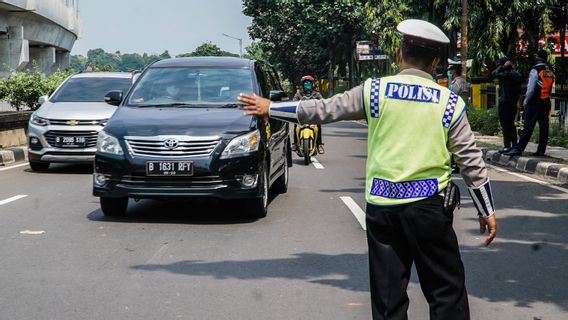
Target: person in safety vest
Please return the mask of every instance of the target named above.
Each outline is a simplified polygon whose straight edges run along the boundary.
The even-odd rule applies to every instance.
[[[368,123],[368,152],[366,166],[366,225],[369,250],[370,282],[373,319],[407,319],[408,300],[407,291],[413,261],[418,272],[422,289],[429,303],[431,319],[457,320],[470,319],[464,272],[456,236],[452,226],[453,212],[459,198],[459,189],[451,182],[450,153],[454,156],[478,212],[481,234],[488,233],[484,244],[489,245],[496,236],[495,208],[488,173],[468,122],[463,99],[448,89],[436,84],[431,75],[439,60],[441,47],[450,42],[445,34],[433,24],[420,20],[404,20],[396,27],[403,36],[396,57],[401,71],[397,75],[369,79],[362,85],[327,99],[277,103],[255,95],[241,94],[239,99],[248,105],[241,107],[247,115],[266,116],[297,123],[327,123],[336,121],[366,119]]]
[[[302,100],[319,99],[323,99],[322,95],[317,91],[316,92],[317,86],[314,77],[307,75],[301,78],[302,91],[296,93],[293,100],[297,101]],[[322,125],[318,124],[318,132],[319,132],[316,143],[318,150],[318,154],[324,154],[325,150],[323,146],[322,137],[322,131],[321,126]],[[292,147],[292,151],[296,151],[297,145],[297,137],[295,133],[297,125],[295,123],[293,133],[294,141]]]
[[[531,137],[536,124],[539,123],[539,141],[537,150],[533,155],[540,156],[544,156],[548,142],[549,126],[549,118],[551,110],[551,104],[550,95],[555,80],[555,76],[546,63],[548,58],[548,53],[541,48],[535,55],[536,64],[530,72],[528,82],[525,98],[523,103],[524,113],[524,127],[521,132],[518,144],[504,155],[515,156],[521,155],[526,147]]]

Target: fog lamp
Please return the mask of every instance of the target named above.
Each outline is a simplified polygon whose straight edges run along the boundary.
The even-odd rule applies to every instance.
[[[97,186],[104,186],[108,181],[108,177],[103,174],[97,173],[95,173],[94,176],[94,181]]]
[[[40,144],[39,143],[39,139],[36,137],[31,137],[30,139],[30,143],[34,145]]]
[[[244,175],[241,181],[241,183],[243,187],[252,188],[256,186],[257,184],[258,175]]]

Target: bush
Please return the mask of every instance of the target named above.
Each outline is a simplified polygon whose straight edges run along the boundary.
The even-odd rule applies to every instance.
[[[9,78],[4,80],[0,81],[0,97],[10,103],[12,107],[18,111],[26,107],[30,110],[36,110],[39,106],[38,98],[42,96],[51,94],[72,72],[66,71],[59,71],[47,77],[41,72],[36,65],[31,70],[17,71],[13,72]]]
[[[494,136],[500,133],[501,129],[499,121],[497,108],[493,108],[486,110],[478,109],[469,104],[467,111],[467,116],[471,127],[473,131],[479,132],[485,135],[489,135]]]
[[[557,146],[561,147],[568,148],[568,131],[562,130],[559,125],[551,125],[549,132],[548,144],[552,146]],[[531,141],[538,144],[539,136],[539,130],[538,125],[535,128],[531,137]]]

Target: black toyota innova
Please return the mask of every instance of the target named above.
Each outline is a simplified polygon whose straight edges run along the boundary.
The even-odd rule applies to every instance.
[[[226,199],[242,199],[243,212],[255,217],[266,217],[270,190],[282,193],[287,191],[289,167],[291,163],[290,144],[287,124],[279,121],[245,116],[239,108],[238,94],[242,92],[252,92],[277,101],[284,100],[286,96],[273,69],[258,62],[245,59],[222,57],[198,57],[163,60],[155,63],[148,67],[128,92],[114,91],[108,93],[104,101],[119,107],[98,136],[94,167],[94,195],[100,197],[101,209],[106,216],[117,216],[126,214],[129,199],[211,197]]]

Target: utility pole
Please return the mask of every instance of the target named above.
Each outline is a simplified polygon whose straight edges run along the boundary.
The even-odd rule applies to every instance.
[[[229,38],[234,39],[239,41],[240,51],[239,50],[239,55],[242,59],[243,55],[243,50],[242,46],[243,40],[242,38],[239,38],[228,35],[224,33],[222,33],[222,35]]]
[[[462,6],[461,29],[461,54],[462,70],[462,74],[467,77],[467,69],[468,47],[468,0],[462,0]]]

